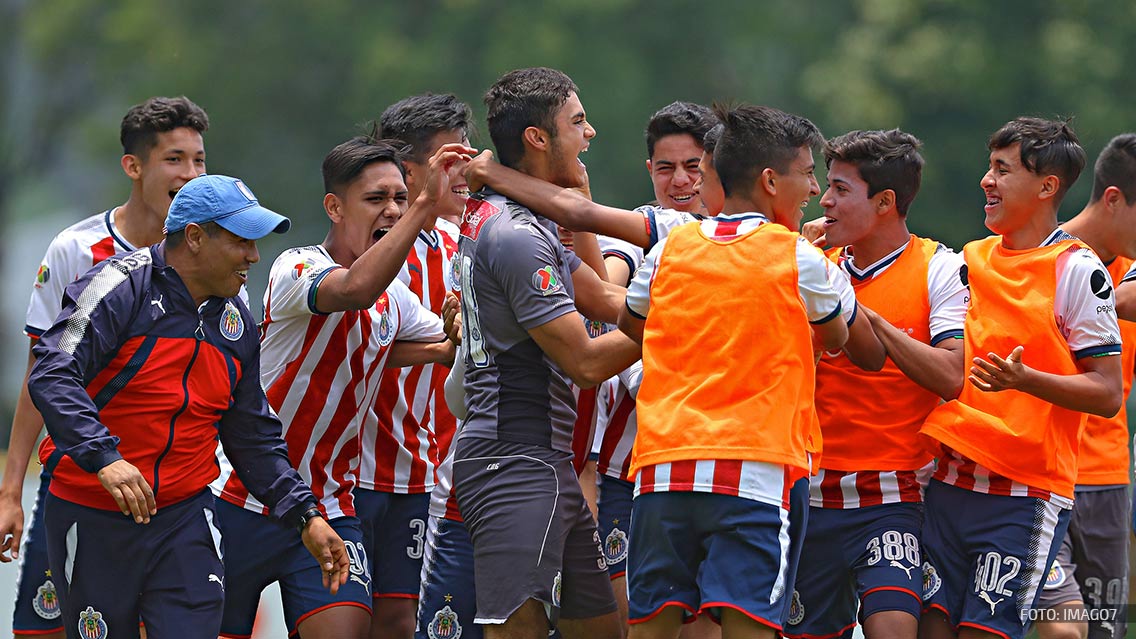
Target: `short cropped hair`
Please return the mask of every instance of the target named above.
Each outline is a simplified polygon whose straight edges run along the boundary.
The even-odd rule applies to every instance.
[[[208,128],[209,123],[208,117],[204,110],[184,96],[174,98],[162,97],[153,97],[140,104],[131,107],[123,118],[120,128],[120,141],[125,155],[134,155],[145,158],[156,144],[158,133],[166,132],[183,127],[188,127],[203,135]]]
[[[393,140],[373,140],[367,137],[356,136],[336,146],[324,157],[322,170],[325,192],[342,195],[342,190],[359,176],[368,165],[378,162],[389,162],[395,164],[405,179],[405,172],[400,151]]]
[[[406,98],[393,104],[383,111],[377,126],[372,130],[371,137],[376,140],[384,138],[399,140],[409,147],[405,159],[423,164],[429,157],[429,142],[439,133],[458,130],[466,137],[469,133],[472,114],[469,106],[452,94],[439,94],[427,93]]]
[[[853,164],[868,187],[868,198],[890,188],[896,194],[896,207],[900,215],[906,215],[920,188],[924,161],[918,150],[922,144],[915,136],[897,129],[892,130],[852,131],[828,141],[823,151],[827,168],[836,160]]]
[[[725,195],[730,197],[738,188],[749,188],[760,173],[766,168],[771,168],[779,173],[785,173],[801,147],[820,147],[823,143],[823,138],[818,128],[808,119],[765,106],[743,105],[732,109],[716,104],[713,112],[724,125],[723,131],[714,151],[714,167],[721,181]]]
[[[649,120],[645,131],[648,158],[653,158],[655,145],[658,140],[666,136],[684,134],[692,136],[697,144],[701,146],[706,135],[718,122],[709,108],[698,104],[680,101],[675,101],[659,110]]]
[[[1098,202],[1108,187],[1115,186],[1121,191],[1127,204],[1136,204],[1136,133],[1126,133],[1117,136],[1112,139],[1098,157],[1095,164],[1093,186],[1090,202]]]
[[[702,142],[703,150],[705,154],[713,155],[724,129],[724,125],[719,123],[706,132]]]
[[[515,168],[524,156],[523,132],[530,126],[541,128],[554,138],[557,132],[555,122],[557,113],[577,87],[567,75],[560,71],[544,67],[537,67],[511,71],[496,81],[485,94],[484,101],[488,109],[487,118],[489,133],[497,152],[498,158],[502,164]]]
[[[1018,117],[1003,126],[991,135],[987,146],[992,151],[1006,148],[1016,144],[1020,144],[1020,159],[1025,168],[1036,175],[1054,175],[1059,178],[1060,184],[1056,195],[1058,204],[1071,186],[1075,183],[1086,163],[1086,156],[1077,136],[1067,120],[1051,120],[1033,117]]]

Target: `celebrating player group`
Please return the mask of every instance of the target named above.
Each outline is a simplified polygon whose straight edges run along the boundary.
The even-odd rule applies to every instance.
[[[1131,507],[1126,400],[1136,362],[1136,267],[1136,134],[1117,135],[1095,160],[1090,200],[1074,218],[1058,224],[1059,205],[1086,165],[1086,154],[1068,122],[1018,116],[974,146],[988,236],[960,251],[909,232],[924,167],[918,138],[901,130],[852,131],[827,139],[809,119],[765,106],[666,105],[646,122],[646,162],[656,200],[630,211],[595,203],[581,155],[597,137],[573,79],[552,68],[527,68],[504,74],[484,95],[493,152],[473,149],[471,108],[452,94],[423,94],[392,103],[369,130],[330,149],[322,164],[327,237],[283,251],[271,264],[259,322],[249,311],[245,286],[261,238],[291,228],[238,178],[206,173],[204,141],[209,116],[188,98],[152,98],[130,109],[121,124],[122,168],[132,184],[129,200],[60,231],[39,266],[27,314],[28,373],[18,401],[0,494],[0,561],[20,562],[14,634],[49,637],[250,638],[263,588],[279,582],[287,631],[304,639],[623,638],[849,638],[858,624],[869,639],[1020,639],[1033,626],[1042,639],[1124,638]],[[20,500],[29,459],[42,427],[40,492],[26,528]],[[817,195],[825,216],[802,225],[803,210]]]

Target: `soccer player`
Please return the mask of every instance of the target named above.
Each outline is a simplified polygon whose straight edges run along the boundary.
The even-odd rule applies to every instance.
[[[217,637],[226,586],[220,535],[215,524],[214,498],[206,486],[218,475],[214,458],[218,439],[245,482],[276,518],[286,523],[315,559],[324,586],[333,593],[348,579],[348,557],[342,541],[319,515],[312,492],[289,463],[279,421],[268,404],[260,384],[259,344],[252,315],[238,296],[251,265],[259,260],[255,240],[289,228],[289,220],[263,207],[242,181],[224,176],[201,176],[185,184],[171,203],[163,243],[105,260],[66,289],[62,313],[32,349],[38,359],[29,378],[29,391],[44,419],[50,435],[39,456],[53,477],[45,505],[50,564],[59,584],[64,624],[70,637],[138,636],[141,615],[150,636]]]
[[[428,364],[389,371],[381,380],[374,411],[369,411],[363,424],[363,447],[354,502],[362,524],[373,577],[374,614],[372,620],[372,636],[410,639],[414,632],[430,492],[435,484],[436,465],[447,452],[457,424],[438,393],[447,372],[445,367]],[[408,200],[414,202],[426,186],[429,158],[444,144],[467,144],[471,117],[470,107],[450,94],[425,94],[406,98],[386,108],[378,123],[383,136],[409,144],[405,165]],[[468,192],[460,163],[454,163],[448,172],[449,188],[421,226],[398,277],[429,311],[439,315],[446,293],[455,289],[452,261],[457,251],[458,228],[448,220],[460,218]]]
[[[816,406],[823,435],[821,470],[812,477],[809,517],[786,636],[794,637],[850,637],[859,617],[867,637],[916,639],[922,604],[922,566],[919,539],[922,523],[922,487],[931,458],[919,439],[919,427],[941,399],[957,397],[963,374],[962,339],[968,292],[961,275],[962,257],[936,241],[911,235],[907,227],[908,213],[920,187],[923,163],[917,138],[898,129],[887,131],[852,131],[825,144],[828,187],[821,199],[827,241],[837,247],[829,255],[850,277],[862,309],[889,350],[915,349],[930,361],[919,366],[901,366],[889,359],[880,372],[862,371],[839,353],[822,355],[816,375]]]
[[[130,195],[126,203],[92,216],[65,229],[53,239],[37,273],[27,313],[25,332],[33,344],[54,322],[61,310],[64,288],[111,255],[162,242],[165,217],[175,193],[190,180],[205,172],[205,153],[202,135],[209,126],[206,113],[186,97],[154,97],[132,107],[121,121],[120,138],[123,148],[121,167],[132,183]],[[63,636],[57,587],[48,564],[43,518],[43,503],[50,484],[50,474],[44,466],[33,515],[25,537],[21,497],[28,461],[43,423],[28,394],[25,376],[15,411],[0,498],[0,562],[20,558],[13,629],[15,635],[30,634],[52,639]],[[29,347],[28,372],[35,362]]]
[[[1041,639],[1076,639],[1087,635],[1093,639],[1118,639],[1126,636],[1126,618],[1122,607],[1127,601],[1128,532],[1131,507],[1128,492],[1130,464],[1126,410],[1124,404],[1112,419],[1090,414],[1079,448],[1074,503],[1068,529],[1054,563],[1047,572],[1038,607],[1081,610],[1086,605],[1094,613],[1036,625]],[[1109,278],[1103,279],[1095,272],[1090,284],[1097,299],[1107,295],[1109,287],[1119,287],[1124,279],[1136,276],[1131,270],[1136,258],[1136,135],[1129,133],[1112,138],[1096,161],[1090,203],[1061,228],[1089,246],[1105,264]],[[1121,320],[1123,391],[1125,399],[1130,391],[1136,353],[1136,324]]]
[[[839,294],[829,283],[829,272],[837,267],[797,233],[804,203],[819,193],[811,149],[823,141],[817,128],[806,119],[766,107],[744,106],[732,110],[716,109],[724,127],[713,158],[726,198],[721,216],[677,228],[653,248],[631,284],[619,323],[621,330],[643,343],[643,376],[637,400],[638,430],[631,464],[636,477],[628,568],[631,637],[674,637],[684,617],[708,612],[721,620],[724,636],[773,637],[780,631],[790,567],[789,492],[793,483],[809,474],[809,439],[813,426],[813,336],[827,350],[839,349],[848,337]],[[713,368],[728,360],[735,374],[722,375]]]
[[[706,213],[696,185],[701,175],[699,165],[703,150],[703,140],[706,133],[718,123],[706,106],[677,100],[657,111],[648,122],[646,129],[647,160],[646,165],[652,181],[656,204],[659,208],[701,214]]]
[[[493,192],[468,204],[463,219],[459,261],[468,416],[456,440],[453,477],[460,509],[473,540],[477,615],[486,637],[544,637],[556,625],[566,637],[620,637],[618,618],[593,519],[576,480],[571,446],[576,404],[569,384],[592,387],[638,359],[638,346],[616,331],[590,340],[580,315],[601,321],[613,321],[622,302],[621,288],[608,286],[559,243],[555,227],[526,208]],[[570,78],[554,69],[530,68],[505,73],[486,93],[489,131],[502,162],[534,177],[568,188],[584,185],[586,172],[578,158],[595,135]]]
[[[327,518],[346,544],[351,576],[346,586],[330,596],[318,588],[320,568],[308,560],[288,529],[264,516],[264,508],[225,464],[214,486],[220,528],[227,539],[225,561],[228,576],[222,637],[250,636],[262,588],[279,580],[288,630],[306,637],[366,637],[369,633],[372,596],[368,549],[351,494],[360,460],[362,423],[374,402],[384,365],[453,359],[453,348],[444,343],[441,320],[426,310],[396,276],[417,234],[436,209],[450,204],[447,169],[470,149],[458,144],[445,146],[430,158],[421,195],[409,209],[398,150],[392,144],[356,137],[333,148],[323,160],[324,209],[332,225],[323,244],[287,250],[273,263],[265,296],[265,317],[262,327],[263,384],[271,406],[281,418],[292,464],[311,485],[320,502],[317,513]],[[413,361],[395,351],[406,342],[418,342]]]
[[[1086,158],[1073,130],[1064,122],[1022,117],[1005,124],[989,138],[989,169],[980,182],[986,197],[985,224],[996,235],[967,244],[963,251],[972,298],[965,322],[964,359],[970,372],[958,398],[935,408],[920,431],[940,443],[936,468],[925,495],[926,513],[923,533],[925,598],[921,630],[929,637],[949,636],[1022,638],[1043,582],[1066,532],[1073,503],[1078,449],[1087,413],[1111,418],[1122,404],[1121,347],[1109,276],[1099,258],[1089,248],[1056,226],[1059,203],[1082,169]]]

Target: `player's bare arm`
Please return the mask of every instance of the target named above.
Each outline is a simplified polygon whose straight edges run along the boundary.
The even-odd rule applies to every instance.
[[[540,347],[571,379],[578,387],[587,388],[595,386],[626,368],[640,358],[641,350],[639,345],[620,332],[611,332],[593,339],[588,336],[580,313],[570,312],[527,331]]]
[[[1030,367],[1023,362],[1024,347],[1018,346],[1004,358],[995,353],[988,353],[986,358],[974,357],[968,381],[982,391],[995,392],[1012,389],[1027,393],[1066,409],[1112,418],[1122,406],[1122,374],[1121,357],[1114,355],[1084,358],[1077,361],[1083,372],[1071,375],[1060,375],[1043,372]]]
[[[444,208],[450,195],[448,170],[455,162],[468,160],[475,150],[461,144],[447,144],[439,148],[428,162],[426,185],[422,192],[397,223],[377,242],[366,250],[349,268],[337,269],[326,276],[320,284],[316,296],[316,308],[323,313],[365,309],[372,305],[397,276],[419,232],[437,209]]]
[[[826,351],[834,351],[843,348],[848,354],[848,343],[850,339],[851,330],[841,316],[838,315],[825,322],[812,325],[815,337]],[[852,358],[850,352],[848,358]]]
[[[6,563],[18,558],[24,525],[24,512],[22,508],[22,492],[30,457],[39,434],[43,426],[43,419],[32,402],[27,387],[27,378],[36,360],[29,347],[27,367],[16,405],[9,439],[8,454],[0,489],[0,562]]]
[[[634,211],[610,207],[595,203],[578,191],[560,187],[502,165],[494,160],[491,151],[484,151],[471,161],[466,170],[466,178],[472,192],[487,185],[502,194],[566,228],[576,231],[586,231],[622,239],[642,247],[647,247],[650,239],[643,215]]]
[[[350,572],[350,564],[343,541],[326,520],[321,517],[314,517],[307,522],[302,532],[302,539],[305,546],[322,568],[323,580],[323,585],[333,595],[337,594],[339,587],[347,582]]]
[[[575,303],[579,311],[583,316],[593,320],[611,323],[615,323],[624,304],[627,289],[618,285],[605,281],[586,264],[581,264],[572,274]]]
[[[1131,280],[1123,282],[1115,288],[1116,313],[1119,319],[1130,321],[1136,321],[1136,280]]]
[[[912,338],[866,307],[860,307],[861,312],[868,317],[877,336],[884,345],[888,355],[900,370],[914,382],[947,400],[956,399],[963,388],[964,372],[963,340],[959,339],[944,339],[934,346],[929,345]]]
[[[859,310],[851,326],[847,326],[847,340],[844,344],[843,350],[851,362],[863,370],[872,371],[877,371],[881,370],[886,360],[887,353],[883,344],[877,336],[870,321],[863,312],[865,306],[859,305]]]
[[[456,353],[455,345],[449,338],[438,342],[395,341],[392,345],[385,368],[398,368],[436,363],[451,367]]]

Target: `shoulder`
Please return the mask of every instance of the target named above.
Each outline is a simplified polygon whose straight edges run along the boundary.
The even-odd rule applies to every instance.
[[[270,278],[274,280],[282,278],[297,280],[306,275],[320,272],[331,266],[338,266],[330,256],[320,246],[312,245],[313,246],[296,247],[288,249],[279,255],[274,261],[270,271]]]

